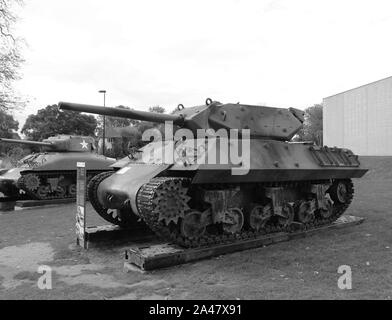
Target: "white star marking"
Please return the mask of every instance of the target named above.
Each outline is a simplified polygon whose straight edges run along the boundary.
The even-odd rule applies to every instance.
[[[82,149],[85,149],[83,148],[88,149],[88,144],[87,141],[86,143],[84,139],[80,144],[82,145]]]

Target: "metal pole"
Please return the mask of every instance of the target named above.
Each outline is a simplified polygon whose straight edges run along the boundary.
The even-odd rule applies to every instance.
[[[103,149],[102,154],[105,155],[105,138],[106,122],[106,117],[104,114],[103,119]],[[104,91],[104,106],[105,108],[106,98],[106,91]]]
[[[102,155],[105,155],[105,138],[106,122],[106,118],[104,114],[103,117],[103,124],[102,143]],[[105,108],[106,104],[106,90],[100,90],[97,92],[105,94],[104,95],[104,101],[103,105]]]

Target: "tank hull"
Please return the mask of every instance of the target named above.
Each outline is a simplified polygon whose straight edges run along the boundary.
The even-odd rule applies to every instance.
[[[110,158],[86,152],[69,152],[65,153],[57,152],[44,152],[33,154],[25,158],[20,162],[19,167],[9,169],[0,176],[0,192],[7,196],[17,196],[23,194],[25,198],[37,199],[70,198],[76,197],[76,162],[85,162],[87,171],[89,178],[101,172],[111,170],[109,166],[116,161]]]
[[[247,223],[248,229],[254,218],[250,212],[257,210],[268,210],[276,230],[282,230],[277,227],[289,210],[292,221],[297,214],[301,223],[307,220],[302,216],[307,214],[319,223],[327,223],[332,216],[337,219],[344,211],[353,194],[351,178],[361,178],[368,170],[360,166],[357,156],[349,150],[337,148],[317,147],[313,145],[250,139],[249,144],[249,160],[246,166],[244,158],[239,163],[209,163],[208,159],[201,159],[211,151],[215,151],[218,155],[224,149],[221,144],[212,144],[196,155],[186,155],[180,150],[191,150],[201,142],[193,139],[175,147],[175,153],[184,155],[171,164],[161,162],[164,149],[170,147],[170,142],[152,143],[143,150],[145,154],[150,154],[153,149],[156,155],[153,159],[144,157],[130,161],[123,159],[112,167],[122,167],[99,183],[91,192],[96,194],[99,212],[105,212],[104,208],[115,209],[123,216],[122,222],[126,220],[124,215],[141,217],[149,226],[159,234],[174,224],[180,228],[187,213],[195,209],[198,213],[199,220],[210,221],[205,225],[219,225],[223,223],[226,213],[233,209],[242,221],[241,227]],[[347,203],[337,202],[338,194],[337,188],[346,190]],[[224,154],[214,158],[223,162]],[[330,218],[323,217],[324,211],[329,212]],[[242,170],[233,175],[233,168]],[[257,223],[255,228],[263,228]],[[210,212],[202,216],[206,210]]]
[[[219,154],[221,145],[213,144],[202,153],[198,154],[196,161],[190,161],[194,156],[178,159],[174,164],[165,164],[155,160],[163,158],[159,156],[149,163],[142,163],[137,160],[131,161],[123,159],[112,166],[123,166],[115,174],[103,181],[98,189],[98,198],[106,208],[121,209],[126,201],[130,201],[133,211],[137,212],[135,199],[138,191],[141,186],[152,178],[157,176],[190,177],[192,184],[213,184],[217,183],[232,184],[273,182],[285,182],[319,180],[361,178],[368,170],[361,167],[357,156],[348,150],[328,147],[318,148],[312,145],[284,142],[249,139],[249,161],[248,165],[243,166],[242,174],[233,174],[233,170],[242,166],[232,164],[214,164],[203,158],[210,151],[215,151],[215,155]],[[151,144],[150,148],[143,149],[146,155],[153,149],[156,155],[163,154],[166,148],[170,148],[169,144],[161,143]],[[183,148],[191,148],[202,143],[196,139],[189,140],[182,146],[174,146],[175,150]]]

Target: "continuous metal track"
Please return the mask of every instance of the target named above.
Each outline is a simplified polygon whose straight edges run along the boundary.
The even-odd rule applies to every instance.
[[[189,186],[190,182],[189,178],[165,177],[158,177],[143,185],[137,195],[137,204],[139,212],[142,218],[151,229],[159,236],[164,239],[188,248],[203,247],[207,247],[213,245],[228,243],[249,239],[256,238],[272,233],[285,231],[286,232],[294,232],[292,226],[282,227],[277,224],[270,224],[261,230],[257,231],[251,230],[244,230],[235,234],[208,234],[204,235],[198,239],[188,239],[183,237],[178,228],[165,224],[159,217],[159,212],[157,212],[157,198],[161,194],[158,190],[163,184],[172,181],[180,185]],[[334,202],[332,215],[328,218],[323,218],[319,216],[311,222],[302,225],[303,229],[308,230],[321,226],[330,224],[341,216],[349,206],[352,200],[354,191],[353,185],[350,179],[343,180],[347,188],[347,194],[345,204]],[[298,187],[303,184],[316,183],[313,181],[301,182],[263,183],[259,185],[266,186]]]
[[[76,198],[76,189],[75,190],[75,195],[70,195],[66,189],[65,192],[67,192],[63,195],[56,194],[56,192],[52,192],[47,194],[43,196],[37,193],[36,190],[30,190],[26,185],[25,179],[26,175],[31,173],[36,175],[40,180],[40,185],[42,185],[42,180],[46,181],[46,179],[51,178],[58,178],[59,176],[63,176],[70,179],[75,186],[76,187],[76,171],[52,171],[48,172],[44,171],[31,171],[27,172],[23,172],[21,176],[17,182],[17,187],[25,192],[29,196],[34,199],[41,200],[63,199],[66,198]],[[92,171],[88,170],[87,173],[87,183],[93,177],[103,171]],[[71,184],[65,186],[69,187]]]

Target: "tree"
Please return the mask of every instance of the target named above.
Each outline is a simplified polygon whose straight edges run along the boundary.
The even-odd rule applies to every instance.
[[[14,36],[13,33],[13,27],[17,19],[17,18],[14,12],[14,6],[23,4],[22,0],[0,0],[0,110],[8,110],[16,107],[20,107],[24,105],[24,103],[13,87],[14,81],[20,78],[19,68],[23,62],[23,59],[20,52],[21,39]]]
[[[153,106],[149,108],[149,112],[162,113],[162,114],[166,112],[165,108],[158,105],[157,106]]]
[[[137,146],[141,146],[147,144],[147,142],[142,141],[141,139],[143,132],[144,132],[149,129],[156,128],[161,131],[162,135],[164,134],[164,124],[151,122],[147,121],[140,121],[136,126],[139,133],[140,139],[140,141],[137,142]],[[151,106],[153,107],[149,107],[149,112],[159,113],[163,113],[162,114],[166,112],[164,107],[158,106]]]
[[[106,127],[126,127],[138,123],[138,121],[136,120],[125,118],[107,116],[105,117]],[[103,123],[103,116],[101,115],[97,118],[99,118],[99,123],[98,128],[99,132],[98,134],[100,137],[102,131]],[[125,109],[130,109],[129,107],[121,105],[118,106],[114,108]]]
[[[38,111],[36,115],[29,115],[23,127],[21,132],[26,135],[30,139],[38,141],[59,134],[69,134],[76,135],[93,136],[97,126],[97,121],[93,115],[87,115],[77,112],[65,110],[64,111],[60,110],[57,105],[52,105]]]
[[[12,130],[17,131],[19,127],[19,122],[14,119],[12,115],[4,111],[0,110],[0,137],[5,138],[13,138],[14,132]]]
[[[119,158],[126,156],[148,143],[149,142],[142,141],[142,136],[143,132],[147,130],[155,127],[163,133],[163,124],[146,121],[141,121],[132,119],[111,117],[106,117],[106,126],[107,128],[111,126],[117,128],[121,128],[120,133],[122,137],[119,139],[115,139],[111,142],[112,146],[112,149],[106,150],[105,154],[112,157]],[[161,113],[165,113],[165,108],[158,106],[154,106],[149,108],[149,112]],[[102,135],[102,125],[99,130],[99,137],[103,136]],[[118,106],[117,108],[131,109],[130,108],[122,106]]]
[[[124,127],[133,126],[137,125],[141,123],[141,121],[133,119],[126,118],[114,117],[106,116],[105,120],[106,124],[106,127]],[[162,107],[158,106],[154,106],[149,108],[149,112],[161,113],[165,113],[165,109]],[[103,116],[99,115],[98,137],[102,135],[103,120]],[[116,107],[115,108],[132,110],[129,107],[121,105],[120,105]]]
[[[312,141],[318,145],[323,146],[323,108],[322,104],[316,104],[311,107],[305,109],[305,119],[303,127],[298,133],[294,140],[299,141]]]
[[[18,130],[19,125],[18,121],[15,120],[12,115],[7,113],[7,112],[0,110],[0,137],[3,138],[16,138],[14,137],[18,135],[14,132]],[[14,144],[10,144],[6,143],[8,144],[0,144],[0,154],[5,154],[9,152],[11,150],[17,146]]]
[[[116,127],[116,128],[120,127],[124,127],[133,126],[139,123],[140,121],[132,119],[126,118],[116,117],[106,116],[105,118],[106,128],[111,127]],[[103,122],[103,116],[99,115],[98,119],[97,136],[100,137],[102,136]],[[120,105],[114,108],[125,109],[131,110],[130,109],[130,108],[126,106]]]

